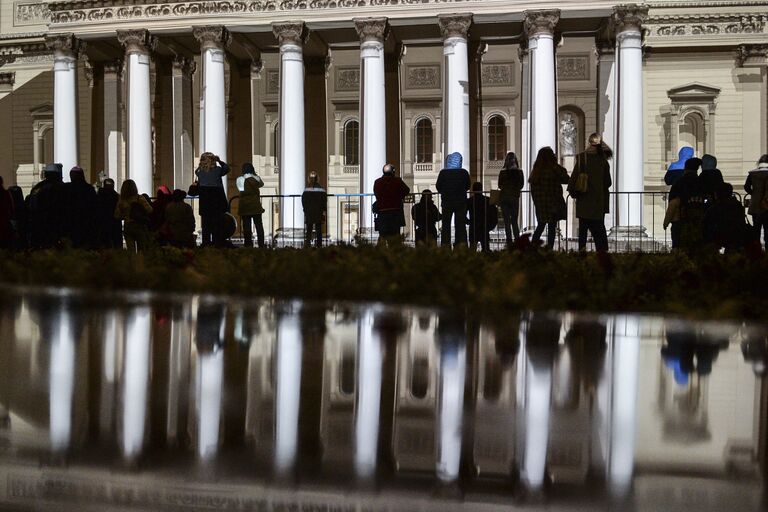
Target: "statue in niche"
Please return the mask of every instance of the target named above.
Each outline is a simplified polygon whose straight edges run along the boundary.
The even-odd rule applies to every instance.
[[[562,156],[574,156],[577,152],[577,128],[575,119],[571,113],[566,112],[562,116],[560,123],[560,147]]]

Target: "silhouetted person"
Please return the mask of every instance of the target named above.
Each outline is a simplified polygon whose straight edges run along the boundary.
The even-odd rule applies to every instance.
[[[481,182],[475,182],[472,187],[472,192],[467,200],[467,204],[469,231],[469,246],[471,250],[475,251],[479,242],[483,252],[488,252],[490,248],[489,232],[495,228],[498,222],[497,216],[498,216],[496,207],[490,204],[489,200],[482,192],[483,187]]]
[[[36,249],[54,248],[59,243],[64,233],[65,207],[64,185],[62,178],[62,164],[47,164],[44,170],[44,179],[33,187],[27,199],[30,217],[30,230],[31,246]]]
[[[505,230],[507,246],[511,248],[513,244],[519,237],[518,213],[519,211],[520,195],[524,184],[524,175],[519,166],[518,160],[514,152],[509,151],[506,155],[503,167],[498,176],[498,188],[500,189],[499,202],[502,212]]]
[[[447,156],[444,169],[440,171],[436,184],[436,188],[441,197],[442,218],[441,235],[441,245],[451,247],[451,223],[453,218],[455,233],[455,246],[466,245],[467,241],[466,226],[466,205],[467,193],[470,188],[470,177],[468,171],[462,168],[462,154],[455,152]]]
[[[706,154],[701,157],[701,172],[699,177],[701,182],[701,186],[705,195],[708,200],[713,200],[717,192],[724,183],[722,172],[717,167],[717,160],[713,155]]]
[[[679,149],[678,160],[670,164],[664,178],[666,184],[670,186],[674,185],[684,174],[684,170],[686,161],[694,156],[694,148],[686,146]]]
[[[706,207],[706,198],[698,172],[701,160],[697,158],[689,158],[685,164],[684,175],[672,186],[669,196],[669,202],[679,200],[679,220],[672,223],[672,237],[673,247],[689,250],[699,247],[703,243],[704,233],[703,223]]]
[[[733,196],[733,186],[728,183],[722,183],[718,189],[711,204],[707,209],[704,220],[704,232],[705,242],[718,251],[724,247],[726,254],[739,250],[744,247],[752,236],[745,221],[744,208],[740,201]]]
[[[173,191],[171,198],[171,202],[166,206],[165,215],[165,220],[162,230],[166,239],[170,245],[177,247],[183,247],[194,248],[196,239],[195,234],[196,223],[193,208],[185,202],[186,192],[178,189]]]
[[[12,186],[7,188],[11,196],[13,203],[13,214],[11,222],[15,235],[13,243],[14,250],[26,250],[29,246],[29,213],[22,189],[18,186]]]
[[[265,247],[265,237],[262,216],[265,211],[261,203],[260,190],[264,184],[262,178],[256,174],[253,165],[249,162],[242,164],[242,175],[237,178],[237,185],[240,196],[238,204],[238,212],[241,218],[244,238],[244,246],[249,247],[253,247],[253,226],[255,225],[257,237],[258,245],[261,248]]]
[[[592,235],[597,251],[606,252],[608,248],[608,242],[604,219],[609,210],[610,195],[609,190],[612,184],[609,160],[612,156],[612,150],[602,141],[602,137],[596,133],[592,133],[589,138],[589,142],[586,150],[576,156],[573,172],[570,178],[568,189],[571,195],[576,201],[576,215],[579,220],[578,241],[579,251],[586,250],[587,235],[588,230]],[[578,184],[581,179],[584,184],[582,175],[586,176],[586,191],[578,191]]]
[[[313,171],[310,174],[307,186],[302,194],[301,200],[304,213],[305,231],[305,247],[309,247],[314,234],[316,247],[322,247],[323,224],[327,208],[327,194],[324,188],[320,186],[317,172]]]
[[[202,227],[202,246],[207,246],[213,244],[217,246],[223,246],[225,241],[222,227],[224,214],[230,210],[223,185],[222,177],[229,173],[229,166],[213,153],[206,152],[201,155],[198,168],[195,172],[197,179]]]
[[[759,243],[761,231],[763,231],[764,241],[768,246],[768,154],[764,154],[759,158],[757,167],[749,172],[744,187],[745,191],[751,195],[748,213],[752,216],[755,235]]]
[[[97,233],[96,215],[97,209],[97,198],[95,189],[86,181],[84,172],[82,168],[75,166],[70,170],[70,182],[64,184],[65,206],[66,213],[65,222],[65,235],[74,248],[91,248],[96,245]]]
[[[11,249],[15,238],[15,234],[12,223],[14,215],[14,208],[13,199],[9,191],[5,188],[2,176],[0,176],[0,249]]]
[[[536,212],[537,222],[538,224],[533,234],[532,241],[538,243],[545,228],[548,228],[547,239],[547,247],[552,249],[554,245],[558,221],[566,219],[567,208],[563,194],[562,185],[567,184],[569,179],[566,169],[559,165],[554,152],[551,147],[542,147],[539,151],[529,178],[530,189]]]
[[[161,228],[165,222],[165,214],[166,208],[172,199],[172,192],[167,186],[162,185],[157,189],[155,199],[150,202],[152,208],[152,212],[150,216],[150,230],[160,244],[163,245],[165,241]]]
[[[152,208],[148,201],[144,197],[139,195],[136,184],[133,180],[128,179],[123,182],[120,193],[120,198],[115,213],[115,218],[124,221],[123,232],[127,249],[131,251],[144,250],[150,245],[150,234],[149,225]]]
[[[551,369],[556,354],[560,336],[562,319],[560,317],[547,313],[536,312],[532,314],[527,324],[525,345],[531,364],[537,369]]]
[[[399,236],[401,227],[405,226],[405,220],[403,208],[404,199],[410,193],[410,189],[401,178],[395,175],[395,167],[387,163],[383,168],[381,177],[374,181],[374,193],[376,200],[377,229],[380,238],[379,244],[393,242]]]
[[[431,245],[437,243],[437,229],[436,224],[440,219],[440,213],[433,200],[432,193],[428,188],[421,192],[421,198],[419,202],[414,205],[411,210],[411,216],[414,221],[415,227],[415,240],[417,244],[424,243]]]
[[[115,188],[115,183],[113,179],[108,178],[104,180],[102,187],[98,190],[97,195],[96,221],[98,228],[99,245],[104,248],[115,249],[122,248],[122,229],[120,220],[115,218],[115,213],[120,197]]]

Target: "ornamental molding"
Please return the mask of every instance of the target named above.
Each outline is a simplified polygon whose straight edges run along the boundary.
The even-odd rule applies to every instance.
[[[306,40],[308,35],[308,31],[303,21],[287,21],[287,22],[272,23],[273,34],[278,40],[280,46],[288,44],[292,45],[301,46]]]
[[[586,81],[590,80],[590,70],[591,66],[589,54],[562,54],[556,56],[557,79],[561,81]]]
[[[651,37],[665,38],[676,37],[710,37],[708,36],[767,34],[766,27],[768,23],[768,14],[747,14],[734,13],[730,14],[687,14],[650,16],[645,25]]]
[[[209,50],[223,50],[231,44],[232,37],[230,32],[223,25],[209,25],[205,26],[193,27],[193,35],[200,45],[202,51]]]
[[[473,21],[472,14],[442,14],[438,16],[438,22],[443,39],[457,38],[467,39],[469,29]]]
[[[147,54],[153,52],[157,45],[157,38],[151,34],[147,29],[136,29],[134,30],[117,30],[117,36],[118,42],[125,47],[126,54],[135,53]]]
[[[441,78],[440,65],[434,64],[432,65],[408,65],[406,68],[406,89],[439,89],[441,85]]]
[[[736,52],[736,63],[738,67],[753,66],[764,66],[768,65],[768,44],[758,44],[754,45],[742,44],[737,47]]]
[[[360,39],[361,43],[372,41],[377,42],[383,42],[386,38],[388,34],[388,21],[386,17],[376,17],[374,18],[355,18],[354,21],[356,31]]]
[[[53,51],[56,54],[74,57],[84,51],[85,47],[85,43],[77,38],[71,33],[67,34],[63,34],[46,37],[45,42],[48,49]]]
[[[514,62],[483,62],[481,65],[481,82],[483,87],[496,87],[513,86],[515,82]]]
[[[360,81],[360,67],[339,67],[335,69],[335,74],[334,89],[338,92],[346,91],[349,92],[355,92],[359,91]]]
[[[555,29],[560,19],[561,10],[555,9],[554,10],[524,11],[524,34],[529,38],[541,34],[554,34]]]
[[[635,31],[640,32],[648,16],[649,7],[647,5],[629,4],[615,6],[611,19],[616,34],[626,31]]]
[[[38,1],[36,2],[21,1],[13,3],[13,25],[17,26],[44,25],[49,23],[51,18],[51,13],[47,3]]]

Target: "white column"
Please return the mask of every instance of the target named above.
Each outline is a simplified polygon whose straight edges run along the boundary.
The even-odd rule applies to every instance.
[[[643,105],[642,44],[641,26],[648,13],[648,7],[631,4],[626,6],[619,6],[614,9],[613,20],[616,31],[616,47],[618,71],[618,129],[616,150],[616,158],[618,185],[615,189],[620,192],[618,200],[618,218],[621,226],[630,228],[627,234],[641,235],[643,231],[643,213],[642,196],[638,194],[620,194],[624,192],[644,192],[643,170],[644,168]]]
[[[450,154],[456,152],[461,153],[464,167],[469,169],[469,90],[467,36],[472,20],[472,14],[438,15],[438,21],[443,39],[443,88],[442,121],[443,130],[442,153],[444,159]]]
[[[519,45],[518,54],[521,66],[521,133],[520,137],[521,143],[519,156],[524,176],[524,182],[523,193],[521,197],[521,213],[522,221],[520,226],[522,230],[529,229],[535,224],[534,219],[533,205],[528,180],[534,159],[531,154],[531,90],[530,85],[531,79],[530,53],[526,39]]]
[[[63,166],[63,181],[69,181],[69,170],[78,163],[78,112],[77,89],[77,55],[84,45],[71,34],[49,37],[46,42],[48,47],[54,51],[54,160]]]
[[[560,10],[548,10],[546,11],[530,11],[525,13],[525,32],[528,38],[530,74],[530,102],[531,108],[530,121],[530,142],[529,157],[531,167],[540,148],[549,146],[556,152],[558,151],[557,140],[557,114],[556,95],[554,31],[560,16]]]
[[[128,169],[128,178],[135,181],[140,194],[145,193],[153,196],[153,159],[150,81],[150,53],[156,45],[156,40],[147,30],[140,29],[136,30],[117,30],[118,41],[126,47],[126,55],[128,80],[127,103],[127,113],[128,133],[127,137],[128,153],[127,159]]]
[[[599,40],[596,44],[598,60],[598,110],[597,129],[602,135],[603,141],[612,149],[616,149],[616,110],[615,49],[613,45]],[[606,228],[610,230],[615,225],[616,207],[616,196],[611,194],[609,207],[610,213],[606,218]],[[616,190],[617,179],[615,164],[611,160],[611,172],[613,184],[612,191]]]
[[[225,49],[231,41],[231,37],[227,29],[223,26],[202,26],[193,28],[193,35],[199,41],[201,48],[202,75],[201,90],[200,113],[201,125],[200,152],[210,152],[220,157],[222,161],[227,161],[227,122],[225,76]],[[227,190],[227,182],[224,176],[223,182],[225,193]]]
[[[104,64],[104,104],[104,170],[109,178],[115,180],[116,189],[119,190],[124,176],[123,160],[124,150],[124,136],[122,126],[122,86],[123,64],[122,60],[118,60]]]
[[[354,20],[356,30],[360,38],[361,45],[360,52],[360,98],[359,102],[360,128],[360,193],[369,194],[373,192],[373,183],[381,175],[381,171],[386,162],[386,133],[384,43],[387,30],[387,18],[359,18]],[[372,197],[364,197],[359,212],[359,229],[370,230],[372,226]]]
[[[304,24],[301,20],[273,24],[273,34],[278,38],[280,50],[279,138],[281,145],[278,164],[281,195],[301,195],[305,185],[305,138],[303,42],[305,33]],[[303,209],[299,198],[282,198],[280,212],[280,228],[285,229],[303,229],[304,225]]]
[[[144,444],[148,397],[151,327],[151,313],[149,307],[144,306],[135,308],[129,312],[126,322],[125,338],[122,405],[123,405],[121,447],[123,456],[130,461],[140,455]]]
[[[357,395],[355,411],[355,445],[354,464],[357,477],[363,479],[370,479],[375,475],[377,464],[381,395],[382,379],[383,349],[382,342],[378,333],[374,331],[374,309],[368,306],[361,314],[358,326],[357,388]]]
[[[173,142],[174,188],[186,190],[194,180],[193,172],[194,168],[194,144],[192,130],[192,77],[196,66],[193,59],[177,55],[173,60],[172,81],[173,126]]]

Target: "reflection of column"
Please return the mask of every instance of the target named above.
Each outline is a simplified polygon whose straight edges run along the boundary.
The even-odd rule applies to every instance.
[[[191,321],[187,305],[182,305],[173,311],[171,319],[170,334],[168,389],[168,401],[166,425],[166,434],[168,441],[172,444],[178,441],[179,427],[186,424],[187,400],[189,374],[191,334]]]
[[[648,6],[630,5],[614,8],[613,20],[616,27],[618,74],[618,134],[616,147],[618,186],[616,190],[623,192],[640,192],[644,190],[643,114],[642,37],[641,28],[648,12]],[[619,196],[618,209],[620,225],[630,227],[635,234],[642,234],[643,214],[642,196],[637,194]]]
[[[472,22],[472,14],[438,15],[438,21],[443,39],[443,52],[444,56],[443,69],[443,99],[442,110],[443,132],[443,157],[455,152],[461,153],[465,167],[469,165],[469,78],[467,44],[467,37],[469,28]]]
[[[610,148],[615,149],[616,145],[616,109],[615,50],[614,46],[611,42],[597,41],[596,44],[598,60],[598,110],[597,129],[602,135],[603,140]],[[613,228],[616,212],[616,200],[615,195],[611,195],[609,208],[611,213],[606,219],[606,228]],[[614,184],[614,191],[617,182],[615,165],[612,165],[612,180]]]
[[[219,432],[221,408],[223,373],[223,350],[215,346],[212,352],[199,354],[197,364],[198,418],[198,456],[203,460],[207,460],[213,457],[217,453],[219,442]]]
[[[78,164],[77,71],[77,54],[81,50],[82,43],[71,34],[49,37],[46,42],[48,47],[54,51],[54,161],[63,164],[63,181],[69,181],[69,169]]]
[[[153,160],[150,82],[150,54],[156,46],[156,39],[146,30],[139,29],[135,30],[117,30],[118,41],[125,46],[126,53],[128,81],[128,100],[127,109],[128,134],[127,138],[128,148],[128,177],[136,182],[139,193],[153,194]]]
[[[149,308],[145,306],[135,308],[128,313],[126,321],[125,350],[123,384],[122,451],[124,458],[131,460],[140,454],[144,443],[148,393],[150,343],[151,329],[151,316]]]
[[[634,455],[637,409],[637,396],[641,321],[639,317],[620,315],[614,321],[614,330],[612,370],[612,381],[610,457],[608,465],[608,479],[611,489],[617,493],[624,493],[631,484],[634,466]]]
[[[437,477],[444,482],[452,482],[458,479],[461,454],[464,386],[466,367],[466,345],[462,342],[446,342],[441,339],[444,344],[441,348],[440,371],[440,384],[438,400],[439,414],[438,420],[439,446],[437,469]]]
[[[115,390],[118,374],[117,368],[119,344],[121,340],[122,329],[118,330],[118,314],[114,309],[105,314],[102,349],[103,355],[102,378],[100,396],[99,419],[99,428],[103,440],[113,431],[114,425]]]
[[[280,147],[278,167],[280,174],[280,195],[300,195],[304,189],[305,175],[305,133],[304,110],[304,66],[303,59],[304,23],[300,21],[273,24],[273,32],[278,39],[280,48],[280,75],[279,120],[278,124]],[[304,224],[302,207],[300,201],[288,199],[281,202],[280,222],[282,228],[302,229]]]
[[[359,18],[354,20],[356,29],[361,41],[360,52],[361,61],[360,68],[360,99],[359,103],[360,113],[360,193],[373,193],[373,182],[379,177],[381,170],[386,162],[386,130],[384,52],[384,40],[386,36],[387,18]],[[371,197],[364,197],[359,212],[358,228],[372,228]]]
[[[293,468],[297,453],[300,394],[302,349],[300,327],[297,312],[298,306],[294,306],[280,318],[277,331],[276,378],[276,392],[275,447],[275,472],[279,475],[284,475]]]
[[[549,430],[550,402],[552,383],[552,369],[550,365],[542,366],[533,364],[529,361],[525,381],[525,442],[522,478],[532,490],[539,490],[543,484],[545,475]]]
[[[379,334],[373,331],[374,316],[372,308],[367,308],[362,312],[358,327],[357,397],[355,413],[355,451],[354,462],[357,476],[364,479],[371,478],[375,473],[377,462],[381,394],[382,378],[383,349]]]
[[[530,147],[529,154],[530,162],[534,161],[539,150],[543,147],[550,147],[557,153],[557,115],[555,85],[555,60],[554,31],[560,16],[559,10],[525,12],[525,32],[528,39],[529,56],[531,69],[530,92],[531,109],[530,120]]]
[[[124,139],[123,141],[122,100],[123,96],[122,89],[122,59],[104,64],[104,79],[103,83],[104,91],[104,170],[109,178],[115,180],[116,189],[119,190],[125,175],[123,165]]]
[[[73,400],[75,373],[75,341],[74,323],[70,313],[64,305],[58,305],[58,310],[53,315],[52,329],[53,335],[50,354],[49,403],[50,411],[50,435],[51,449],[55,452],[62,452],[68,448],[71,441]]]

